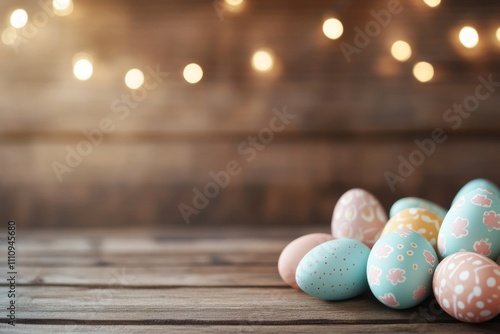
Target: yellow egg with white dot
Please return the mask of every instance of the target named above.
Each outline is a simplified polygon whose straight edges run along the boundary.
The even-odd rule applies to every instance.
[[[381,236],[395,230],[412,230],[419,233],[426,238],[433,247],[437,250],[437,239],[440,227],[442,223],[442,218],[433,212],[429,210],[421,208],[408,208],[397,213],[389,220],[382,231]]]

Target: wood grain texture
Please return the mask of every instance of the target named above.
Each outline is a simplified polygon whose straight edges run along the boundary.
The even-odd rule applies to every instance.
[[[78,267],[67,265],[60,267],[29,267],[19,266],[18,270],[23,274],[17,282],[23,285],[30,285],[43,283],[44,286],[66,286],[77,285],[91,287],[136,287],[140,288],[149,287],[193,287],[204,286],[208,287],[215,286],[245,286],[286,287],[277,273],[276,263],[278,259],[273,255],[274,265],[227,265],[221,266],[213,265],[206,267],[193,264],[183,267],[180,258],[178,266],[160,266],[148,263],[138,263],[138,267],[127,265],[120,266]],[[1,285],[5,285],[5,277],[2,273],[0,277],[2,281]]]
[[[406,310],[393,310],[382,306],[369,292],[359,297],[346,301],[338,302],[327,302],[316,299],[290,288],[228,287],[210,287],[162,289],[96,288],[82,286],[66,287],[36,286],[21,286],[18,315],[28,323],[32,319],[43,319],[48,323],[60,319],[71,319],[83,322],[123,323],[135,321],[145,325],[157,322],[165,324],[193,323],[216,324],[308,324],[342,323],[346,324],[361,323],[367,324],[425,322],[424,315],[418,313],[418,307]],[[449,323],[457,322],[443,311],[436,311],[434,322]],[[423,306],[433,305],[437,310],[438,305],[431,301],[424,302]],[[497,324],[500,319],[496,318],[492,322]],[[68,308],[72,303],[74,307]]]
[[[336,200],[348,189],[357,187],[366,189],[378,197],[387,211],[399,197],[416,196],[426,198],[448,207],[456,191],[469,180],[482,176],[500,184],[496,167],[499,143],[495,138],[475,139],[469,138],[459,139],[451,136],[445,143],[437,145],[434,152],[412,174],[395,184],[395,192],[391,192],[385,177],[387,171],[398,174],[399,158],[408,160],[410,155],[418,149],[413,140],[429,139],[425,136],[411,137],[396,141],[386,140],[331,142],[326,140],[294,141],[276,139],[261,151],[254,150],[255,156],[238,153],[238,145],[247,140],[227,142],[106,143],[97,147],[70,173],[63,174],[63,182],[59,182],[52,167],[54,161],[65,163],[66,145],[61,143],[37,143],[0,146],[0,158],[4,163],[0,181],[0,207],[6,216],[13,217],[24,227],[49,226],[63,227],[69,224],[77,226],[127,226],[152,225],[186,225],[178,207],[182,203],[193,207],[194,189],[203,190],[207,183],[213,181],[208,173],[224,171],[229,161],[236,161],[241,165],[240,173],[232,177],[228,185],[197,214],[190,216],[190,223],[200,225],[273,225],[329,223]]]
[[[237,14],[226,11],[222,22],[211,1],[111,1],[86,1],[77,4],[73,15],[66,18],[53,18],[16,53],[2,43],[2,82],[7,92],[0,103],[0,133],[10,137],[20,133],[29,136],[30,132],[79,134],[83,129],[95,127],[104,116],[116,122],[116,132],[131,134],[138,132],[213,134],[258,130],[268,122],[268,116],[273,107],[289,106],[299,117],[288,130],[321,130],[333,132],[391,131],[431,129],[442,124],[442,113],[476,91],[477,77],[500,73],[500,47],[486,37],[478,51],[463,52],[452,35],[465,17],[473,14],[485,24],[479,27],[481,35],[489,35],[500,10],[494,3],[480,0],[468,6],[445,2],[432,12],[419,2],[404,4],[402,13],[393,16],[387,27],[347,64],[339,46],[342,41],[354,45],[355,27],[363,29],[373,18],[369,11],[386,10],[388,0],[373,0],[360,7],[352,3],[342,9],[332,0],[318,0],[302,4],[298,1],[274,0],[271,5],[256,1],[247,3],[244,12]],[[157,67],[170,74],[156,88],[149,91],[145,99],[132,108],[126,119],[119,119],[122,113],[113,113],[112,102],[131,92],[123,85],[123,76],[131,67]],[[401,64],[389,57],[390,46],[396,39],[406,39],[413,45],[415,60],[424,59],[436,65],[436,79],[427,85],[418,84],[411,75],[412,62]],[[464,124],[462,130],[498,130],[499,118],[496,108],[500,97],[497,92],[481,104],[474,117]],[[249,63],[253,52],[260,47],[272,48],[276,56],[278,69],[275,76],[254,74]],[[71,57],[84,49],[94,58],[95,74],[89,82],[74,81],[71,71]],[[336,12],[345,19],[345,33],[340,41],[330,41],[321,32],[322,20]],[[205,69],[204,79],[197,85],[189,85],[182,79],[182,69],[190,62],[197,62]],[[25,3],[31,14],[41,10],[37,4]],[[2,5],[7,13],[15,2],[5,1]]]
[[[465,326],[463,324],[445,323],[389,324],[347,324],[309,325],[255,325],[251,324],[243,326],[225,325],[170,325],[166,326],[156,325],[149,325],[145,326],[137,325],[82,325],[75,321],[69,321],[67,322],[62,322],[58,325],[43,325],[43,329],[47,332],[54,333],[121,333],[128,332],[148,334],[158,334],[167,332],[176,334],[193,333],[259,333],[263,332],[268,333],[304,333],[312,330],[316,333],[343,333],[347,332],[362,333],[379,333],[396,332],[401,333],[405,332],[420,333],[438,332],[441,333],[455,333],[464,329],[469,333],[497,333],[496,324],[481,325],[481,327]],[[10,332],[14,334],[19,334],[32,333],[40,329],[40,325],[19,324]]]
[[[481,91],[490,93],[469,116],[446,118],[448,110],[475,94],[481,77],[500,82],[500,46],[493,36],[500,8],[493,0],[444,2],[432,10],[420,1],[402,3],[403,10],[348,63],[339,47],[342,42],[353,44],[357,27],[362,29],[374,18],[370,12],[386,10],[388,0],[365,0],[363,7],[348,1],[247,1],[240,14],[223,9],[218,13],[211,0],[174,1],[92,0],[77,2],[72,16],[51,18],[17,51],[0,43],[0,162],[0,213],[17,220],[22,227],[145,226],[179,225],[186,224],[177,206],[192,203],[194,188],[202,188],[210,179],[207,173],[224,169],[229,160],[239,161],[245,169],[204,209],[190,220],[192,224],[217,226],[228,225],[293,225],[329,222],[336,200],[347,190],[358,186],[375,194],[387,210],[394,201],[405,196],[420,196],[448,206],[455,192],[467,181],[481,176],[500,184],[498,173],[500,136],[499,90],[495,82]],[[404,183],[398,183],[392,193],[383,175],[385,171],[397,172],[399,155],[406,158],[416,149],[414,140],[428,139],[435,128],[443,128],[449,137]],[[84,131],[93,131],[107,118],[113,127],[60,184],[52,168],[53,162],[66,163],[67,148],[74,149],[86,139]],[[295,116],[249,164],[249,155],[238,153],[238,146],[270,125],[274,109],[284,109]],[[71,59],[77,52],[85,51],[93,58],[94,76],[83,83],[73,77]],[[250,61],[253,53],[260,47],[270,48],[276,56],[275,72],[265,74],[253,72]],[[143,96],[124,87],[123,76],[133,66],[144,69],[150,88]],[[478,47],[469,51],[458,45],[457,30],[463,24],[475,25],[481,37]],[[325,17],[337,15],[344,21],[344,35],[337,41],[328,40],[320,30]],[[424,59],[435,65],[435,78],[424,85],[411,76],[413,63]],[[414,53],[408,62],[400,63],[390,57],[391,43],[398,39],[408,40]],[[16,6],[25,6],[32,20],[42,10],[38,2],[5,0],[0,3],[0,11],[6,15]],[[204,79],[195,85],[187,84],[181,75],[185,64],[197,62],[204,68]],[[130,104],[120,102],[124,94],[135,100]],[[157,68],[165,76],[152,75]]]
[[[212,228],[187,229],[183,228],[145,229],[26,230],[17,232],[20,242],[18,246],[19,280],[17,284],[17,325],[12,329],[5,324],[5,319],[0,319],[0,332],[6,330],[10,333],[133,332],[243,332],[329,332],[333,331],[352,332],[424,332],[435,331],[496,332],[500,319],[498,317],[486,323],[473,325],[460,323],[448,316],[431,297],[418,306],[407,310],[394,310],[384,307],[368,292],[358,297],[343,302],[326,302],[308,296],[283,284],[276,271],[276,262],[270,263],[269,258],[276,260],[283,246],[298,235],[325,230],[322,226],[298,227],[284,229],[270,228],[267,234],[259,228],[233,227],[216,231]],[[224,264],[208,262],[200,266],[195,261],[184,263],[188,256],[196,257],[212,251],[224,254],[243,252],[261,255],[255,259],[256,263],[238,262]],[[112,265],[90,266],[84,262],[68,264],[64,255],[82,257],[87,254],[89,258],[134,254],[140,263],[128,260]],[[41,266],[37,265],[48,255],[52,262]],[[157,259],[169,257],[171,264]],[[38,257],[29,264],[26,259]],[[255,235],[262,235],[262,239],[256,239]]]
[[[431,331],[441,329],[450,330],[485,331],[497,329],[499,319],[483,324],[474,326],[458,323],[442,311],[432,298],[420,306],[409,310],[397,311],[382,307],[369,292],[351,300],[335,303],[321,301],[285,286],[276,272],[276,262],[270,264],[269,257],[275,262],[280,251],[289,240],[301,234],[325,230],[322,226],[306,228],[302,227],[284,229],[270,228],[267,234],[262,229],[233,227],[217,231],[202,227],[198,229],[184,228],[128,230],[43,230],[23,231],[19,249],[19,272],[17,308],[18,324],[12,333],[53,332],[105,332],[153,330],[185,331],[230,332],[238,331],[261,332],[297,332],[306,330],[323,331],[334,330],[364,332],[395,330],[400,331]],[[224,264],[208,262],[201,266],[196,261],[184,263],[185,259],[210,252],[222,254],[243,252],[261,255],[251,264],[244,261]],[[64,254],[73,257],[105,258],[119,255],[126,256],[134,254],[139,263],[128,260],[112,265],[90,266],[86,263],[68,264]],[[42,266],[27,263],[26,259],[35,258],[32,263],[39,263],[48,257],[53,261]],[[171,263],[156,260],[163,257],[170,258]]]

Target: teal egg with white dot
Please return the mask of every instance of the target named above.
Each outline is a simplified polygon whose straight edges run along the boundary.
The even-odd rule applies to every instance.
[[[301,290],[314,297],[325,300],[345,300],[359,295],[368,289],[366,274],[366,265],[370,249],[360,241],[349,239],[335,239],[321,244],[309,251],[300,261],[296,270],[296,281]]]
[[[370,289],[376,298],[386,306],[396,309],[405,309],[418,305],[430,295],[432,287],[432,281],[434,270],[438,263],[436,252],[432,246],[420,233],[409,230],[396,230],[382,236],[375,244],[370,253],[367,264],[367,278]]]

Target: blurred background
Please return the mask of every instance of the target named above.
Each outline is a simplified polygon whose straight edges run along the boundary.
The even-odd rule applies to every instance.
[[[329,224],[333,207],[341,194],[356,186],[372,192],[388,210],[394,201],[405,196],[419,196],[448,207],[456,191],[468,181],[481,176],[500,184],[500,86],[490,82],[500,82],[500,5],[498,1],[430,0],[398,1],[186,0],[84,0],[5,0],[0,3],[0,213],[4,220],[15,219],[20,227],[80,227],[253,225]]]

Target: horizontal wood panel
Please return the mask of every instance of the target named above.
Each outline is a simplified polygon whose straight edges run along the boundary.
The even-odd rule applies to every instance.
[[[305,295],[301,292],[291,289],[261,288],[190,288],[168,289],[98,289],[75,287],[21,287],[22,295],[19,299],[18,315],[21,322],[32,323],[40,319],[45,323],[56,323],[60,319],[69,319],[85,323],[174,324],[178,323],[221,324],[270,324],[274,325],[320,323],[325,324],[424,323],[428,322],[423,314],[418,312],[418,307],[404,310],[394,310],[383,306],[369,293],[343,302],[326,302]],[[448,323],[458,322],[439,309],[435,302],[428,300],[421,306],[428,311],[433,308],[433,322]],[[497,326],[499,317],[488,323],[475,325],[474,328]],[[186,303],[187,299],[194,303]],[[74,307],[67,307],[70,303]]]
[[[161,267],[174,267],[180,264],[196,266],[206,266],[215,265],[220,266],[243,265],[266,265],[275,268],[279,255],[275,251],[270,253],[261,251],[243,252],[236,251],[220,252],[185,253],[173,252],[147,253],[139,255],[132,253],[108,255],[90,254],[88,252],[76,254],[72,251],[68,251],[67,254],[52,253],[43,249],[44,256],[38,256],[33,253],[23,251],[24,255],[19,259],[19,263],[24,266],[39,267],[64,267],[68,266],[81,267],[89,267],[98,266],[103,267],[116,266],[139,267],[146,265]],[[8,261],[2,260],[0,265],[6,266]]]
[[[66,18],[53,17],[17,53],[10,47],[0,44],[0,87],[4,93],[0,102],[0,210],[23,226],[90,226],[185,225],[177,205],[193,203],[193,188],[203,188],[210,179],[207,173],[224,169],[228,160],[238,160],[245,168],[211,203],[190,221],[199,225],[257,225],[329,224],[332,208],[340,195],[354,186],[373,191],[387,210],[394,201],[403,196],[421,196],[448,207],[454,193],[468,180],[481,176],[499,183],[497,168],[500,131],[499,95],[497,88],[468,118],[442,119],[449,108],[475,94],[480,75],[500,82],[499,44],[493,38],[500,8],[492,1],[476,1],[473,6],[465,1],[444,2],[434,10],[419,2],[403,4],[404,10],[348,64],[338,46],[340,42],[353,43],[357,28],[374,19],[369,11],[386,9],[387,1],[368,1],[364,6],[323,0],[306,3],[298,1],[248,1],[241,13],[224,12],[222,21],[211,1],[89,1],[75,3],[75,12]],[[383,173],[398,170],[398,155],[406,157],[416,148],[412,140],[428,138],[435,127],[443,127],[451,138],[391,193]],[[84,161],[59,184],[50,164],[65,160],[65,146],[74,147],[85,138],[82,131],[95,129],[108,117],[112,128]],[[276,136],[275,140],[250,163],[236,150],[239,144],[270,126],[274,108],[284,109],[295,116]],[[132,67],[151,68],[167,73],[135,107],[115,103],[124,94],[133,94],[123,84],[123,74]],[[74,79],[70,59],[79,51],[86,51],[94,58],[94,76],[84,83]],[[270,74],[255,73],[250,66],[251,54],[262,46],[274,50],[277,68]],[[465,23],[475,25],[481,37],[479,46],[471,51],[457,46],[456,29]],[[321,30],[322,20],[331,15],[340,16],[346,32],[337,42],[326,39]],[[410,74],[415,61],[425,60],[435,64],[435,79],[427,84],[418,83]],[[414,54],[409,62],[400,64],[389,56],[390,45],[395,39],[409,40]],[[189,62],[198,62],[204,69],[204,79],[194,86],[182,79],[182,68]],[[0,8],[6,15],[16,6],[24,6],[32,19],[40,9],[38,3],[3,1]],[[146,70],[149,83],[154,76]]]
[[[156,266],[145,261],[132,268],[123,266],[115,267],[77,267],[69,265],[62,267],[49,268],[43,267],[25,267],[21,265],[16,268],[22,274],[17,282],[19,286],[27,285],[62,286],[75,285],[91,287],[118,288],[123,286],[140,288],[149,287],[178,287],[221,286],[286,287],[279,275],[276,265],[249,265],[215,266],[202,267],[196,266],[191,263],[187,266],[179,262],[177,266],[161,267]],[[5,274],[0,274],[1,281],[0,285],[7,286]],[[277,264],[277,257],[273,256],[274,264]],[[279,254],[278,250],[273,254]]]
[[[87,88],[90,96],[76,97],[81,91],[80,83],[70,83],[56,87],[41,88],[36,85],[24,85],[23,89],[6,94],[0,103],[0,133],[3,141],[19,135],[33,133],[69,133],[80,136],[83,131],[98,129],[103,119],[110,119],[112,130],[106,135],[120,134],[133,135],[147,132],[171,134],[206,134],[255,132],[267,127],[274,116],[272,109],[282,110],[286,106],[288,113],[296,116],[285,126],[285,131],[327,131],[333,133],[376,133],[431,130],[436,127],[450,128],[459,124],[458,130],[464,132],[471,131],[480,135],[480,129],[489,132],[499,129],[500,117],[497,109],[500,99],[498,88],[487,100],[480,102],[478,108],[467,118],[456,124],[455,118],[462,118],[456,113],[452,121],[449,116],[444,120],[445,113],[456,104],[463,104],[465,98],[474,94],[478,81],[475,76],[486,76],[490,73],[478,73],[461,84],[453,83],[444,85],[432,84],[424,86],[396,81],[368,82],[356,82],[342,81],[337,83],[319,84],[314,80],[292,84],[281,83],[264,91],[258,86],[241,87],[236,90],[229,84],[200,85],[195,87],[166,83],[148,94],[147,98],[134,108],[128,108],[121,103],[112,105],[121,95],[130,93],[120,87],[108,88],[108,83]],[[43,93],[36,99],[25,99],[26,91],[42,89]],[[493,79],[500,82],[500,76]],[[61,88],[66,93],[61,95]]]
[[[93,321],[139,321],[146,323],[186,320],[210,323],[226,323],[246,321],[256,323],[268,322],[276,324],[321,322],[322,323],[407,323],[410,316],[414,313],[416,309],[402,310],[393,310],[383,306],[369,293],[347,301],[339,302],[326,302],[305,295],[301,292],[288,288],[188,288],[166,289],[97,289],[78,287],[53,287],[49,286],[37,287],[20,287],[19,309],[18,314],[20,319],[41,319],[47,320],[66,319]],[[457,322],[445,313],[436,314],[436,322]],[[69,303],[75,306],[68,308]]]
[[[232,332],[237,331],[277,332],[344,331],[370,332],[405,331],[496,331],[500,317],[482,324],[461,324],[443,312],[432,297],[413,309],[395,310],[383,306],[368,292],[358,297],[340,302],[325,302],[283,285],[273,267],[266,265],[266,259],[261,258],[263,265],[234,265],[226,267],[215,265],[200,267],[193,266],[164,268],[154,266],[155,260],[145,261],[142,269],[125,263],[116,274],[111,271],[119,268],[66,266],[62,268],[41,268],[35,265],[20,265],[16,304],[17,325],[11,333],[70,332],[140,332],[146,329],[156,332],[162,329],[169,332],[184,331]],[[70,250],[73,241],[75,251],[91,254],[91,250],[81,246],[91,241],[96,245],[95,251],[102,254],[114,254],[132,243],[129,253],[149,254],[153,257],[175,257],[175,252],[158,252],[151,255],[151,248],[164,249],[177,248],[182,255],[186,250],[181,241],[191,243],[190,252],[202,254],[210,244],[230,252],[237,251],[238,244],[255,244],[253,252],[266,247],[276,256],[282,246],[282,239],[315,230],[311,227],[293,227],[282,231],[274,226],[262,240],[267,247],[259,244],[253,239],[245,240],[244,235],[256,235],[263,229],[231,227],[223,230],[218,234],[211,230],[202,228],[195,230],[177,228],[163,229],[121,229],[114,233],[108,229],[18,231],[18,236],[24,236],[19,247],[20,261],[24,256],[23,248],[32,256],[37,248],[40,259],[44,256],[43,249],[56,243],[55,248]],[[6,319],[1,319],[1,326],[6,326]],[[272,285],[258,286],[266,282]]]
[[[55,267],[62,268],[69,266],[82,268],[89,267],[104,267],[135,268],[147,266],[155,267],[202,266],[269,266],[275,269],[279,254],[286,244],[304,234],[317,232],[330,233],[330,227],[317,225],[312,226],[304,225],[293,229],[273,226],[269,226],[259,231],[249,226],[227,226],[223,228],[213,228],[205,226],[179,225],[167,227],[169,229],[145,227],[140,231],[124,229],[79,229],[77,234],[71,229],[22,229],[18,244],[22,250],[17,259],[17,263],[25,267],[37,268],[34,273],[38,275],[38,269]],[[0,266],[7,264],[6,257],[0,257]],[[24,275],[23,279],[34,280],[36,275]],[[0,241],[6,242],[6,235],[0,235]],[[125,239],[126,247],[122,247]],[[222,247],[220,241],[224,241]]]
[[[458,189],[472,178],[483,177],[497,183],[498,140],[486,138],[482,140],[456,138],[451,135],[445,143],[436,145],[436,150],[401,183],[395,183],[395,192],[392,192],[383,174],[387,171],[398,174],[399,156],[407,160],[417,147],[411,138],[406,142],[364,141],[333,142],[327,141],[290,142],[277,140],[255,155],[238,153],[238,146],[248,139],[242,138],[242,142],[170,143],[112,143],[99,145],[70,173],[63,174],[63,183],[59,182],[51,165],[55,161],[64,163],[66,152],[64,143],[40,143],[0,146],[0,158],[3,164],[0,179],[0,204],[4,214],[17,220],[21,226],[102,226],[103,222],[108,226],[186,224],[178,208],[181,203],[193,206],[194,188],[202,191],[207,183],[213,181],[208,173],[225,170],[229,161],[236,160],[241,166],[240,173],[230,178],[229,184],[196,215],[191,216],[191,223],[223,225],[244,224],[329,224],[332,210],[339,196],[350,188],[359,187],[374,193],[381,201],[386,210],[400,197],[415,196],[427,198],[447,207]]]
[[[121,333],[128,332],[148,334],[173,333],[233,333],[237,332],[250,333],[256,332],[275,333],[303,333],[311,331],[318,333],[347,332],[364,333],[411,332],[424,332],[456,333],[467,328],[468,333],[496,333],[496,327],[499,324],[491,323],[483,324],[479,327],[468,326],[464,324],[445,323],[391,324],[375,325],[377,324],[339,324],[317,325],[269,325],[243,324],[239,326],[229,325],[218,326],[214,325],[141,325],[84,325],[79,322],[70,320],[71,321],[54,321],[57,325],[50,325],[44,324],[43,328],[46,332],[53,333],[68,333],[69,331],[73,333]],[[18,323],[10,332],[16,334],[34,333],[40,330],[40,325],[33,325]]]
[[[462,103],[466,97],[474,94],[480,77],[500,73],[500,47],[492,38],[500,9],[489,1],[474,2],[475,7],[452,3],[443,3],[434,11],[419,2],[404,4],[402,14],[394,15],[389,25],[348,64],[339,47],[340,42],[354,44],[355,27],[362,27],[374,19],[369,12],[387,9],[387,1],[375,0],[361,7],[350,3],[346,6],[327,0],[310,2],[306,5],[293,1],[249,2],[240,14],[225,11],[222,22],[211,1],[149,1],[136,3],[115,0],[107,2],[87,1],[76,4],[74,14],[65,18],[52,18],[17,53],[0,43],[2,79],[0,86],[5,93],[0,103],[0,134],[36,131],[80,132],[97,126],[102,118],[109,117],[116,123],[115,131],[128,133],[154,131],[166,133],[255,131],[268,124],[271,110],[285,105],[299,117],[290,125],[289,130],[372,131],[422,130],[442,126],[443,113],[455,103]],[[131,67],[157,68],[169,75],[124,117],[124,112],[112,112],[124,103],[112,105],[117,98],[132,93],[123,85],[123,76]],[[500,117],[496,110],[500,98],[497,89],[490,98],[481,102],[478,111],[462,125],[462,129],[499,129]],[[277,72],[272,75],[254,74],[249,63],[253,52],[260,47],[272,48],[277,57]],[[475,51],[464,51],[451,35],[466,18],[480,30],[481,44]],[[82,83],[74,79],[71,70],[71,57],[82,49],[94,57],[95,74],[91,80]],[[324,18],[336,12],[344,22],[346,34],[338,41],[328,40],[320,31]],[[427,84],[418,83],[411,75],[413,63],[419,60],[431,61],[436,67],[435,80]],[[390,57],[390,46],[395,39],[407,39],[413,46],[413,59],[402,65]],[[198,85],[190,85],[182,79],[183,66],[195,61],[204,68],[204,78]],[[24,2],[31,16],[40,11],[38,4]],[[7,13],[17,3],[5,0],[1,5]]]

